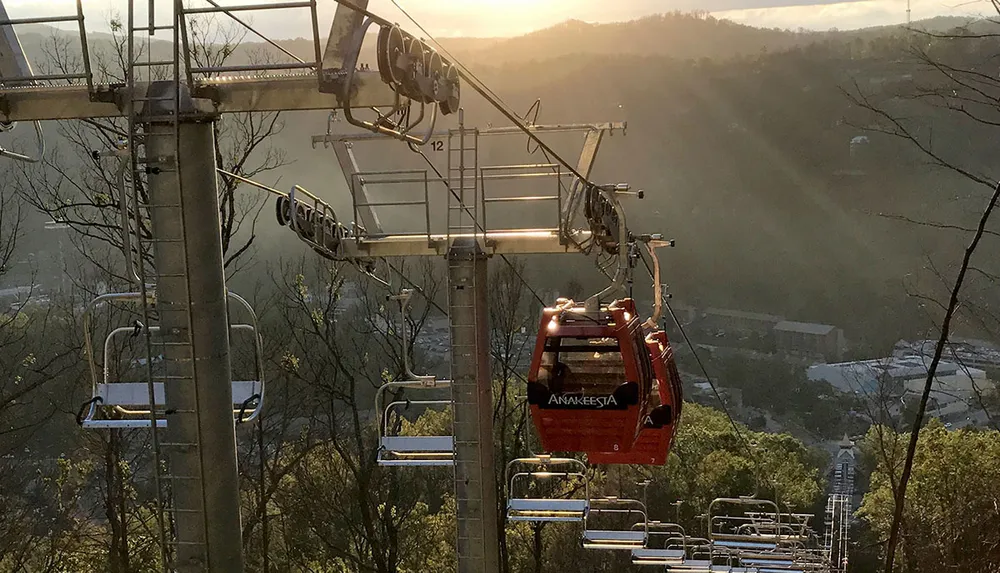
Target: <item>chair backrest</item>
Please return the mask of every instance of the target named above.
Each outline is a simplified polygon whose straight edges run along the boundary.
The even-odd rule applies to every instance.
[[[92,381],[92,398],[82,406],[77,418],[82,427],[95,429],[132,428],[150,428],[155,423],[157,427],[167,427],[165,415],[168,378],[154,373],[152,380],[147,379],[146,368],[147,356],[152,356],[152,370],[163,360],[163,354],[156,349],[164,343],[155,341],[161,334],[159,326],[144,326],[138,321],[132,326],[114,328],[105,337],[99,365],[96,356],[91,329],[94,311],[102,305],[115,303],[138,304],[142,302],[142,293],[110,293],[96,298],[85,310],[83,320],[84,326],[85,352],[89,363]],[[233,380],[232,385],[232,396],[234,419],[238,424],[253,421],[263,409],[265,388],[262,345],[256,313],[247,301],[235,293],[229,292],[230,309],[237,307],[244,309],[250,323],[230,324],[231,333],[247,333],[251,338],[253,373],[250,380]],[[122,362],[122,356],[115,357],[115,342],[126,336],[137,336],[143,333],[149,334],[151,347],[138,358],[128,358],[128,365],[122,370],[113,366]],[[127,380],[123,373],[140,368],[143,374],[136,376],[137,380]],[[116,413],[114,418],[103,416],[106,407]]]
[[[444,435],[402,435],[398,433],[397,427],[402,418],[400,410],[416,407],[424,410],[437,408],[444,409],[450,408],[452,404],[450,397],[444,398],[415,400],[403,399],[399,394],[403,392],[427,393],[450,388],[450,381],[442,381],[430,379],[425,381],[407,381],[391,382],[380,387],[376,394],[376,410],[379,414],[379,448],[376,459],[381,466],[454,466],[454,440],[452,434]]]
[[[554,458],[550,456],[535,456],[537,457],[515,459],[508,463],[505,473],[508,489],[507,516],[511,521],[545,522],[556,522],[563,521],[582,522],[587,514],[589,503],[588,493],[589,487],[586,464],[574,458]],[[576,482],[583,485],[576,497],[559,497],[530,495],[532,487],[541,482],[553,483],[553,479],[569,483]]]

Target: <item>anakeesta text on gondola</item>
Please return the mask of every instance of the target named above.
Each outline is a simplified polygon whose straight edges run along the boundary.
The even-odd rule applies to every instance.
[[[597,307],[561,298],[555,306],[543,310],[528,378],[528,399],[534,423],[546,451],[586,452],[591,463],[614,464],[618,463],[663,465],[666,461],[681,409],[682,391],[672,349],[664,331],[642,324],[633,299],[623,299]]]

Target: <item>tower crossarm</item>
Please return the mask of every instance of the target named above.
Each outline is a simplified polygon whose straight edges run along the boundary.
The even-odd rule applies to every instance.
[[[241,112],[329,110],[344,107],[338,95],[319,92],[316,75],[308,73],[257,77],[220,77],[196,80],[191,93],[196,97],[201,111],[207,113],[236,113]],[[122,117],[131,97],[125,86],[97,86],[93,95],[83,84],[58,86],[37,86],[0,89],[0,119],[7,122]],[[349,105],[355,107],[392,106],[394,96],[391,90],[380,81],[376,72],[359,72],[355,78],[355,90]],[[136,90],[144,90],[146,86],[138,85]]]

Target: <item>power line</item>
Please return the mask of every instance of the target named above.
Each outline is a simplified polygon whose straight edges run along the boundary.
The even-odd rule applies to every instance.
[[[764,474],[758,458],[755,454],[750,443],[731,414],[713,379],[709,374],[705,365],[682,323],[677,316],[669,302],[669,298],[664,297],[663,303],[682,336],[687,346],[691,352],[702,374],[708,383],[723,412],[726,416],[735,433],[741,442],[748,456],[753,462],[757,471],[757,481]],[[651,279],[655,278],[654,273],[645,257],[640,252],[640,257]],[[776,493],[777,489],[771,476],[765,476]]]

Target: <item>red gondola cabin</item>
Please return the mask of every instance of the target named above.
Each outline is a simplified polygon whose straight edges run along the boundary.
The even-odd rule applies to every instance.
[[[661,465],[665,464],[675,435],[683,401],[682,387],[672,348],[665,332],[656,330],[646,338],[646,345],[649,350],[656,379],[655,387],[651,393],[650,412],[646,417],[638,438],[632,448],[627,452],[588,452],[588,462],[595,464],[616,464]]]
[[[648,412],[648,402],[654,379],[653,367],[633,300],[624,299],[588,312],[583,305],[561,299],[555,308],[546,308],[543,312],[528,379],[528,398],[533,420],[545,450],[551,452],[627,452],[632,448]]]

